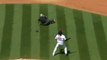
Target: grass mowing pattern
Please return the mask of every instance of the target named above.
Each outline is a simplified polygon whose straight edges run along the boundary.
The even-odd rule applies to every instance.
[[[12,59],[15,58],[20,58],[20,51],[21,43],[20,45],[21,40],[21,36],[22,26],[22,5],[14,5],[14,14],[13,18],[14,22],[13,20],[14,25],[13,23],[13,27],[12,30],[13,28],[12,33],[11,48],[10,46],[11,49],[10,52],[10,57],[8,57]]]
[[[69,55],[68,55],[70,59],[71,60],[80,60],[80,58],[79,54],[80,56],[79,51],[77,42],[76,33],[76,27],[75,20],[73,14],[73,10],[69,9],[65,9],[66,22],[67,30],[67,37],[71,38],[71,39],[67,41],[67,42],[69,46],[68,47]]]
[[[48,26],[44,26],[40,25],[40,57],[46,59],[48,59],[49,55],[49,27]],[[47,16],[49,15],[47,15],[48,13],[48,5],[40,5],[40,13],[42,13]]]
[[[65,37],[67,34],[66,25],[65,16],[64,11],[65,13],[64,8],[60,7],[56,7],[56,12],[57,10],[56,16],[57,14],[57,20],[58,30],[62,29],[64,33]],[[62,55],[60,56],[60,60],[69,60],[69,57],[66,57]],[[67,44],[67,43],[66,42],[66,44]]]
[[[79,50],[80,56],[80,60],[90,60],[90,58],[87,44],[86,37],[85,33],[84,24],[82,13],[82,12],[74,10],[73,11],[73,12],[75,20],[76,27],[77,37]]]
[[[50,53],[49,60],[53,60],[51,59],[56,60],[60,60],[59,56],[61,55],[56,55],[54,58],[52,55],[54,49],[56,44],[56,40],[54,39],[57,32],[58,31],[57,26],[57,22],[56,23],[49,26],[49,34],[50,38],[49,36],[50,42],[49,46],[50,44]],[[56,6],[50,5],[48,5],[48,15],[49,19],[55,19],[57,21],[56,14]],[[53,12],[55,13],[52,13]],[[57,52],[56,51],[56,53],[57,53]]]
[[[23,18],[22,23],[22,30],[21,34],[22,32],[21,37],[21,57],[26,58],[30,58],[31,54],[30,56],[31,52],[31,6],[29,5],[23,5],[23,15],[22,20]]]
[[[6,11],[5,18],[5,22],[4,26],[3,31],[2,43],[0,56],[1,60],[3,58],[4,60],[4,58],[8,59],[9,57],[11,44],[12,32],[13,18],[13,16],[14,12],[13,14],[14,10],[14,6],[12,5],[6,5]]]
[[[93,14],[92,17],[93,17],[93,21],[95,33],[96,37],[99,50],[100,54],[102,60],[106,60],[107,58],[107,44],[105,35],[104,31],[101,20],[101,16]]]
[[[0,5],[0,16],[1,14],[0,19],[0,53],[1,51],[1,47],[2,35],[3,30],[4,26],[5,18],[5,5]]]
[[[27,58],[37,58],[49,60],[86,60],[97,60],[95,59],[102,60],[107,60],[107,46],[107,35],[106,26],[107,24],[103,22],[107,20],[107,19],[106,15],[103,19],[100,18],[104,16],[95,15],[88,13],[86,13],[90,15],[89,16],[87,15],[86,17],[86,14],[82,15],[83,12],[75,10],[68,10],[68,12],[64,10],[65,8],[52,5],[52,13],[51,11],[51,7],[48,12],[48,6],[50,5],[44,5],[46,4],[36,6],[36,5],[32,7],[34,8],[33,13],[31,8],[32,6],[28,4],[24,5],[20,5],[21,8],[19,8],[15,6],[10,4],[10,5],[1,6],[0,8],[5,8],[5,19],[3,19],[1,18],[0,21],[4,24],[0,25],[0,26],[3,31],[0,35],[2,36],[1,40],[0,53],[0,60],[6,60],[10,57],[11,58],[20,58],[18,57]],[[51,37],[52,39],[50,40],[54,40],[54,35],[59,29],[63,29],[65,35],[71,35],[72,37],[71,42],[70,40],[68,44],[71,52],[73,51],[77,51],[73,53],[68,55],[69,56],[64,56],[63,54],[59,54],[53,57],[52,54],[51,50],[54,48],[52,43],[57,43],[54,41],[49,41]],[[33,19],[37,20],[40,12],[48,16],[48,13],[51,18],[57,18],[56,25],[45,26],[39,26],[38,25],[37,21],[31,20]],[[37,33],[38,32],[34,32],[36,30],[32,30],[38,26],[40,28],[40,31]],[[17,30],[15,26],[17,25],[20,24],[21,24],[18,30],[20,30],[19,33],[15,30]],[[17,51],[16,52],[15,46],[13,47],[11,46],[15,44],[16,45],[18,46]],[[14,23],[17,19],[18,20],[21,19],[18,23],[18,24]],[[11,34],[16,34],[16,36],[20,36],[15,39],[15,38],[16,37]],[[16,44],[14,43],[18,42],[15,40],[21,40]],[[88,22],[90,23],[89,27],[87,27]],[[36,49],[41,50],[37,53]],[[92,35],[88,31],[93,32]],[[19,19],[18,17],[14,18],[16,17],[14,16],[19,16]],[[39,41],[35,41],[36,38]],[[20,11],[20,12],[16,10],[19,9]],[[22,14],[21,17],[18,15]],[[73,25],[71,27],[70,29],[70,25]],[[98,59],[98,57],[100,58],[101,56],[101,59]],[[39,10],[39,11],[36,11],[36,9]],[[3,14],[0,14],[1,17],[2,15]],[[93,49],[95,46],[95,50]],[[14,38],[12,41],[13,36]],[[4,22],[4,23],[2,22],[3,20]],[[36,33],[38,34],[36,36]],[[40,39],[38,38],[39,36],[40,38]],[[19,44],[20,44],[19,47],[18,44]],[[53,47],[52,48],[52,49],[49,48]],[[35,8],[38,7],[40,8]],[[84,16],[84,21],[83,19]],[[3,28],[2,28],[1,27],[3,26]],[[52,45],[49,44],[51,43]],[[91,53],[94,52],[96,53]],[[53,9],[54,7],[54,11]],[[37,14],[35,13],[37,12]],[[58,30],[57,29],[58,26]],[[49,30],[50,28],[50,32]],[[71,33],[70,31],[71,29]],[[33,34],[31,33],[35,33]],[[31,43],[33,42],[33,44]],[[14,44],[12,44],[13,42]],[[40,47],[39,45],[40,43]],[[16,14],[17,13],[19,14]],[[37,17],[34,17],[35,16]],[[70,23],[71,21],[71,24]],[[89,29],[91,30],[88,30]],[[18,33],[15,33],[16,32]],[[73,36],[74,35],[76,36]],[[90,40],[91,39],[93,40]],[[32,39],[32,42],[31,41]],[[91,43],[93,44],[90,44]],[[98,52],[95,52],[96,51]],[[33,56],[34,55],[36,56]],[[94,56],[95,55],[97,56]]]
[[[88,48],[90,56],[90,59],[93,60],[101,60],[100,55],[99,53],[97,44],[95,36],[94,28],[92,16],[91,14],[84,12],[83,11],[83,16],[84,20],[83,18],[84,22],[85,30],[87,40]],[[97,57],[97,58],[96,59],[96,57]]]
[[[32,10],[31,21],[31,58],[40,58],[40,37],[39,32],[36,32],[37,29],[39,31],[38,16],[39,18],[39,5],[30,5],[32,6]]]

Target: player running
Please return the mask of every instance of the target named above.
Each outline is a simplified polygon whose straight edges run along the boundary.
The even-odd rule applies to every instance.
[[[66,56],[67,54],[67,48],[64,42],[65,42],[66,38],[65,35],[63,35],[62,31],[59,31],[57,35],[56,34],[55,38],[57,41],[57,43],[53,51],[52,55],[55,56],[55,53],[57,49],[59,46],[63,46],[64,48],[64,52]]]

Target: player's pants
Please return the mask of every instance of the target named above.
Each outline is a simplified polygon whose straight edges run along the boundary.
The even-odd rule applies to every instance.
[[[62,44],[57,43],[53,51],[53,55],[54,57],[56,50],[57,52],[57,49],[60,45],[63,46],[64,46],[64,52],[66,56],[67,52],[67,46],[66,48],[65,44],[61,45]]]

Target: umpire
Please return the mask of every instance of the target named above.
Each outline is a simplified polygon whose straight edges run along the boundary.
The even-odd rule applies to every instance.
[[[49,25],[55,23],[55,20],[50,20],[47,18],[48,17],[42,14],[40,14],[40,16],[38,20],[40,23],[40,25],[48,26]]]

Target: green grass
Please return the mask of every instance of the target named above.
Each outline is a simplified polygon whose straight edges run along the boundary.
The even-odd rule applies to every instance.
[[[37,20],[39,16],[39,5],[32,5],[32,10],[31,8],[32,11],[31,18],[32,16],[31,21],[31,58],[40,58],[40,40],[39,42],[40,38],[40,33],[35,33],[35,30],[39,30],[40,28]],[[35,53],[36,53],[36,54],[35,55]]]
[[[9,57],[11,44],[12,35],[12,31],[13,19],[14,9],[13,11],[14,6],[12,5],[6,5],[6,9],[5,13],[6,11],[5,16],[5,20],[2,34],[2,36],[1,40],[2,38],[1,45],[2,43],[1,47],[0,58],[4,58],[8,59]],[[11,13],[11,14],[10,15],[10,13]]]
[[[93,15],[93,17],[94,21],[93,19],[94,28],[96,36],[98,47],[100,54],[100,55],[102,59],[102,60],[106,59],[107,54],[106,49],[107,49],[106,44],[107,46],[106,38],[103,27],[101,19],[101,16],[97,15]]]
[[[22,17],[23,15],[22,21],[22,25],[21,38],[21,54],[20,52],[21,56],[21,57],[28,58],[30,58],[31,54],[30,56],[31,52],[31,5],[23,5],[23,13]]]
[[[107,20],[107,16],[103,16],[95,14],[85,12],[67,8],[54,5],[50,5],[46,4],[41,5],[31,4],[33,5],[27,4],[14,4],[16,5],[9,4],[4,5],[2,3],[0,6],[0,60],[6,60],[20,58],[38,59],[49,60],[107,60]],[[54,38],[59,29],[62,29],[67,37],[71,37],[72,38],[68,41],[66,43],[70,52],[68,56],[66,56],[63,54],[59,54],[53,57],[52,54],[56,42]],[[52,19],[56,19],[56,23],[49,26],[42,26],[38,24],[38,18],[40,13],[42,13],[48,16],[48,18]],[[36,32],[36,30],[39,30],[39,32]]]
[[[82,12],[80,11],[73,10],[74,17],[76,26],[77,37],[77,41],[78,43],[80,56],[80,60],[90,60],[90,58],[87,44],[85,32],[84,24]],[[84,58],[84,56],[85,56],[85,57]]]
[[[47,59],[49,56],[49,49],[50,51],[49,46],[50,46],[49,43],[49,27],[48,26],[44,26],[40,25],[39,28],[40,26],[40,58],[45,59]],[[48,16],[48,5],[40,5],[40,12],[38,13],[42,13]],[[46,48],[47,47],[49,48]]]
[[[13,31],[12,36],[11,45],[10,58],[19,58],[20,57],[20,53],[21,43],[21,38],[22,24],[22,5],[15,5],[14,8],[15,6],[14,11],[14,15],[13,20],[14,18],[13,24],[14,22],[13,27]],[[18,15],[18,16],[17,17],[17,15]],[[16,51],[17,51],[17,52],[16,53]]]

